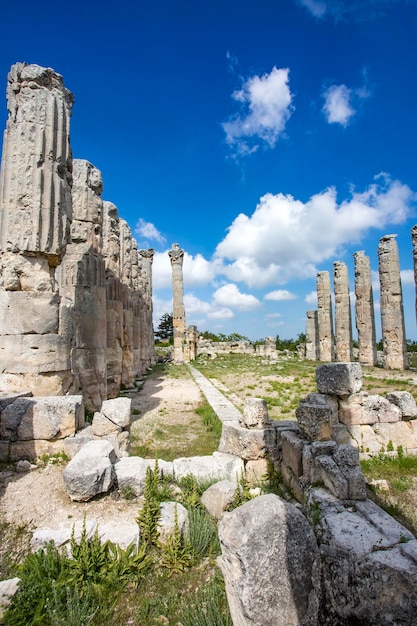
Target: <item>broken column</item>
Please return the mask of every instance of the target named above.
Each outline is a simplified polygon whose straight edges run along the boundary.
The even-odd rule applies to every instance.
[[[183,273],[182,266],[183,264],[184,250],[180,249],[178,244],[174,243],[172,248],[168,253],[170,258],[172,269],[173,299],[173,335],[174,347],[173,358],[174,362],[184,362],[185,358],[184,353],[184,349],[186,341],[186,329],[185,312],[183,294]]]
[[[358,335],[359,357],[359,362],[364,365],[373,366],[377,364],[375,327],[373,294],[370,261],[369,257],[365,255],[364,251],[359,251],[354,253],[355,275],[355,299],[356,297],[355,312],[356,326]]]
[[[142,321],[141,326],[142,330],[141,341],[141,359],[143,371],[148,367],[152,365],[156,362],[154,344],[153,314],[152,293],[152,266],[154,254],[154,248],[139,250],[139,256],[141,272],[142,307],[141,316]]]
[[[66,337],[71,348],[71,365],[74,377],[70,393],[82,393],[86,408],[91,411],[98,410],[107,396],[106,321],[106,298],[104,272],[104,262],[102,256],[102,224],[103,220],[102,183],[101,172],[86,160],[75,159],[73,163],[73,220],[71,226],[71,237],[62,263],[58,270],[61,299],[61,332]]]
[[[333,325],[332,308],[330,284],[330,277],[328,271],[322,271],[317,273],[317,289],[318,311],[319,350],[319,360],[325,362],[330,362],[334,360],[334,340]]]
[[[387,369],[408,369],[408,362],[404,318],[402,292],[398,251],[398,247],[395,239],[396,235],[386,235],[380,239],[378,250],[380,286],[380,301],[382,336],[384,356],[383,366]]]
[[[336,341],[335,350],[335,359],[339,362],[353,362],[352,335],[351,310],[350,303],[348,269],[345,263],[337,260],[334,264],[334,284],[335,306],[335,337]]]
[[[318,314],[317,310],[311,310],[306,313],[307,318],[306,327],[306,359],[315,361],[319,359],[319,346],[318,323]]]
[[[71,376],[68,346],[59,329],[59,311],[60,299],[54,274],[64,255],[68,239],[72,210],[71,202],[72,162],[69,141],[69,121],[74,97],[64,86],[62,77],[51,69],[23,63],[18,63],[12,66],[8,76],[7,96],[9,115],[4,136],[0,186],[0,387],[6,391],[30,390],[36,395],[61,395],[67,393],[71,383]]]
[[[122,296],[123,302],[123,337],[122,348],[123,352],[122,365],[122,385],[129,388],[133,383],[133,315],[132,292],[132,235],[128,224],[124,219],[120,219],[120,231],[121,253],[120,257],[121,265]]]
[[[120,228],[118,211],[116,206],[110,202],[104,201],[103,206],[103,255],[105,263],[106,309],[107,363],[107,393],[109,398],[115,398],[119,393],[121,385],[122,363],[123,351],[122,347],[123,335],[123,311],[122,292],[120,276]]]

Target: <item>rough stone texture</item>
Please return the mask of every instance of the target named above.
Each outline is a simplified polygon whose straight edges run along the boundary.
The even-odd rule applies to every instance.
[[[89,425],[77,431],[75,434],[64,439],[63,444],[63,448],[66,455],[71,459],[77,454],[83,445],[90,441],[94,439],[94,434],[93,430],[92,425]]]
[[[132,289],[132,263],[133,241],[132,235],[126,220],[120,219],[120,240],[121,246],[120,250],[121,270],[123,310],[123,331],[122,354],[122,368],[121,381],[124,386],[128,388],[134,382],[133,367],[134,352],[133,337],[134,333],[133,328],[133,320],[134,316],[133,312]]]
[[[306,325],[306,359],[315,361],[319,360],[319,341],[318,318],[318,314],[317,310],[310,310],[312,311],[307,311],[306,316],[307,320]]]
[[[154,364],[156,360],[154,334],[153,323],[152,319],[153,315],[152,290],[152,266],[154,254],[154,249],[151,248],[146,250],[142,249],[138,251],[138,259],[140,274],[139,281],[139,285],[141,296],[139,317],[140,329],[140,355],[139,359],[140,365],[140,373],[144,372],[146,368]]]
[[[352,337],[352,328],[350,298],[348,271],[346,264],[340,261],[334,262],[334,285],[335,307],[335,359],[339,362],[349,362],[353,361]]]
[[[383,397],[378,395],[369,395],[365,392],[360,392],[339,400],[339,418],[340,422],[347,425],[360,424],[372,424],[388,422],[396,422],[401,421],[401,409]]]
[[[58,271],[58,278],[62,300],[61,321],[61,333],[66,337],[71,350],[71,362],[74,379],[71,389],[73,393],[82,392],[86,408],[91,411],[99,409],[107,394],[106,331],[106,303],[104,267],[102,252],[103,203],[101,198],[102,188],[102,179],[101,172],[86,160],[75,159],[73,163],[73,220],[71,226],[71,237],[62,263]]]
[[[63,473],[64,487],[67,493],[72,500],[79,501],[87,501],[101,493],[106,493],[113,486],[115,478],[115,474],[112,463],[116,462],[116,456],[113,448],[108,441],[97,440],[86,443],[65,468]]]
[[[120,428],[126,428],[130,425],[131,415],[131,399],[119,397],[114,399],[106,400],[102,403],[100,412],[106,416],[111,421]]]
[[[232,455],[219,452],[215,452],[210,456],[206,456],[182,458],[173,460],[174,477],[177,481],[186,476],[191,475],[195,477],[197,481],[221,480],[227,478],[234,481],[244,473],[244,465],[242,459]]]
[[[334,359],[334,341],[333,320],[329,271],[323,271],[317,273],[317,288],[318,310],[319,353],[319,360],[325,362],[332,362]]]
[[[159,542],[166,543],[175,530],[175,515],[177,518],[178,527],[181,533],[185,532],[188,526],[188,511],[183,505],[177,502],[161,502],[160,514],[157,526]]]
[[[285,461],[285,463],[294,473],[297,477],[301,477],[303,473],[303,450],[305,443],[301,438],[291,431],[287,431],[282,434],[282,456]]]
[[[210,486],[201,496],[201,502],[204,506],[210,515],[216,519],[220,519],[226,509],[233,501],[235,497],[238,484],[236,481],[225,479]]]
[[[136,521],[122,523],[113,521],[98,525],[98,532],[101,543],[108,541],[118,545],[123,549],[125,549],[132,544],[137,547],[139,546],[140,534],[140,529]]]
[[[184,349],[186,338],[186,324],[184,303],[183,296],[183,272],[182,268],[183,264],[184,251],[175,243],[172,248],[168,253],[170,259],[172,270],[173,306],[173,358],[174,362],[182,362],[185,360]]]
[[[344,507],[340,501],[321,490],[313,489],[310,495],[310,504],[314,503],[315,519],[323,565],[326,616],[333,615],[333,623],[337,624],[340,620],[382,626],[407,626],[414,624],[417,611],[417,542],[412,534],[371,501],[356,502],[354,507]]]
[[[309,441],[321,441],[331,439],[333,427],[338,421],[338,404],[336,398],[328,395],[316,393],[312,393],[302,400],[296,410],[296,415],[301,435]]]
[[[266,401],[260,398],[246,398],[245,405],[243,413],[239,423],[243,427],[249,429],[262,429],[270,427],[272,423],[269,417]]]
[[[249,485],[257,485],[264,481],[268,474],[270,459],[258,459],[256,460],[250,460],[246,462],[245,469],[245,478]]]
[[[417,417],[417,405],[415,400],[411,393],[404,391],[397,391],[393,392],[386,393],[386,399],[400,408],[402,416],[402,419],[408,420],[413,419]]]
[[[16,577],[14,578],[5,580],[0,582],[0,624],[2,620],[4,615],[12,601],[14,596],[17,592],[19,587],[20,582],[20,578]]]
[[[0,439],[12,441],[49,440],[62,439],[75,433],[77,429],[84,426],[84,408],[81,396],[68,396],[64,397],[29,398],[20,397],[6,407],[0,414]]]
[[[387,369],[405,369],[409,367],[408,361],[405,330],[402,292],[398,251],[398,247],[395,239],[396,235],[386,235],[380,239],[378,250],[380,285],[381,289],[380,298],[381,318],[382,336],[384,356],[383,366]]]
[[[341,396],[347,396],[360,391],[362,387],[362,372],[360,364],[350,362],[348,363],[334,363],[321,365],[316,368],[316,378],[317,388],[319,393]]]
[[[49,68],[18,63],[12,66],[8,78],[7,94],[9,114],[4,138],[0,185],[0,291],[3,303],[0,324],[0,386],[7,391],[29,389],[36,395],[64,395],[69,390],[71,379],[68,347],[59,335],[59,300],[54,279],[54,269],[61,261],[67,245],[72,209],[71,199],[72,163],[69,142],[69,121],[73,99],[72,95],[64,86],[61,76]],[[50,301],[50,308],[40,309],[46,301]]]
[[[223,422],[222,429],[222,433],[218,449],[221,452],[237,456],[246,460],[257,459],[275,455],[274,450],[276,446],[276,433],[273,427],[261,429],[254,428],[250,429],[240,426],[237,421],[229,421]]]
[[[140,457],[136,457],[125,457],[120,459],[115,463],[114,468],[118,488],[121,489],[129,487],[133,490],[136,496],[143,495],[148,464],[146,460]]]
[[[287,626],[291,624],[301,626],[312,626],[317,624],[320,576],[319,554],[314,534],[303,515],[292,505],[273,495],[265,495],[254,499],[229,513],[225,513],[219,524],[219,534],[222,556],[217,560],[224,576],[228,600],[234,626]]]
[[[358,336],[359,354],[358,356],[360,364],[372,366],[376,365],[377,361],[374,310],[373,294],[371,270],[369,257],[364,254],[364,251],[359,251],[354,254],[355,274],[355,319]]]

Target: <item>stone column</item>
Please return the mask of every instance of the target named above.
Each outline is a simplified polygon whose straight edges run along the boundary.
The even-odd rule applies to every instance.
[[[306,327],[306,359],[310,360],[315,361],[319,360],[319,342],[318,319],[318,314],[317,310],[311,310],[306,313],[307,318]]]
[[[73,220],[71,226],[71,239],[57,274],[60,287],[61,301],[61,332],[67,335],[68,343],[71,347],[71,364],[74,378],[70,393],[82,393],[86,408],[93,412],[99,410],[107,395],[106,322],[106,297],[104,271],[104,263],[102,255],[102,228],[103,224],[102,179],[101,172],[86,160],[75,159],[73,163]]]
[[[142,305],[142,300],[140,276],[140,271],[137,244],[136,240],[132,238],[132,299],[133,321],[133,374],[136,379],[140,377],[142,373],[140,359],[141,337],[141,328],[140,317]]]
[[[74,97],[64,86],[62,77],[49,68],[18,63],[12,66],[8,76],[7,97],[9,114],[4,137],[0,184],[0,387],[6,391],[30,390],[36,395],[59,395],[67,393],[71,383],[71,375],[68,344],[60,333],[59,322],[60,299],[54,274],[64,255],[68,239],[72,210],[71,200],[72,162],[69,141],[69,121]]]
[[[414,225],[411,230],[412,242],[413,261],[414,263],[414,275],[416,294],[416,317],[417,315],[417,225]]]
[[[122,384],[127,388],[133,385],[134,380],[133,371],[133,314],[132,291],[132,237],[130,229],[126,221],[120,218],[121,266],[122,296],[123,300],[123,338],[122,347],[123,351],[122,366]]]
[[[334,284],[335,306],[335,337],[336,341],[335,350],[335,360],[339,362],[353,362],[352,331],[351,311],[349,289],[348,269],[345,263],[337,260],[334,264]]]
[[[185,312],[183,296],[183,271],[182,271],[184,251],[175,243],[172,248],[168,253],[170,258],[172,269],[173,299],[173,333],[174,349],[173,358],[174,362],[184,362],[185,358],[184,353],[184,348],[186,340],[186,329]]]
[[[188,328],[188,339],[190,355],[190,361],[192,361],[196,359],[197,353],[197,347],[198,335],[197,326],[191,324]]]
[[[317,288],[318,310],[319,349],[319,360],[325,362],[332,362],[334,359],[334,342],[333,321],[329,271],[322,271],[317,273]]]
[[[122,363],[123,351],[122,347],[123,335],[123,311],[122,290],[120,276],[120,228],[118,211],[116,205],[105,201],[103,205],[103,255],[105,263],[106,309],[107,364],[107,393],[109,398],[115,398],[119,393],[121,385]]]
[[[355,274],[355,296],[356,300],[355,309],[355,321],[358,335],[359,357],[359,361],[362,365],[375,366],[377,362],[374,308],[372,281],[370,263],[369,257],[365,255],[364,251],[359,251],[354,253]]]
[[[143,249],[139,251],[141,263],[142,285],[142,297],[143,301],[142,308],[142,327],[141,346],[142,362],[144,370],[156,362],[153,321],[152,285],[152,266],[154,254],[154,249]]]
[[[404,319],[402,291],[397,243],[395,239],[396,235],[386,235],[380,239],[378,250],[380,286],[380,300],[382,335],[384,358],[384,369],[405,369],[409,368],[407,353]]]

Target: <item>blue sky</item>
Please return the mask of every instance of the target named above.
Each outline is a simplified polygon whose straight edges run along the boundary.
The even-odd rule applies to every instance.
[[[397,233],[402,275],[407,338],[416,339],[415,295],[410,229],[417,221],[416,206],[417,194],[417,0],[221,0],[98,3],[94,1],[65,3],[23,1],[2,6],[2,36],[0,42],[0,90],[4,95],[9,66],[18,60],[54,68],[75,96],[71,125],[71,143],[74,157],[87,159],[102,171],[104,184],[103,199],[112,201],[129,224],[140,248],[154,247],[154,307],[156,324],[163,313],[171,310],[171,272],[167,251],[175,241],[185,250],[184,283],[187,324],[218,333],[238,332],[255,340],[266,336],[295,337],[305,330],[305,311],[315,308],[316,271],[325,270],[333,274],[333,261],[346,261],[353,290],[353,252],[363,249],[370,257],[374,273],[377,333],[380,337],[377,245],[383,234]],[[4,129],[7,116],[5,94],[0,109],[0,125]]]

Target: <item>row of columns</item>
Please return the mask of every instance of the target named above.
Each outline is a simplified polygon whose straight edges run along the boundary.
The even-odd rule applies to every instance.
[[[318,310],[307,312],[306,338],[306,357],[311,360],[348,362],[353,361],[351,308],[350,303],[348,270],[345,263],[338,261],[334,263],[334,276],[335,331],[333,331],[331,286],[329,272],[324,271],[317,273],[317,290]],[[383,352],[383,366],[387,369],[408,369],[408,363],[398,249],[395,235],[386,235],[380,239],[378,250],[381,321]],[[359,362],[364,365],[375,366],[377,361],[374,309],[370,261],[363,251],[354,253],[355,281],[355,320],[358,337],[359,355]],[[412,230],[415,274],[417,279],[417,226]]]
[[[153,250],[139,250],[127,223],[119,218],[117,206],[102,200],[102,173],[86,160],[73,159],[69,143],[69,126],[73,97],[65,87],[61,76],[49,68],[20,63],[13,65],[8,77],[7,95],[9,115],[4,138],[0,185],[0,393],[30,391],[35,395],[60,395],[82,393],[87,409],[98,410],[104,398],[117,396],[122,386],[130,387],[155,359],[152,317],[152,267]]]

